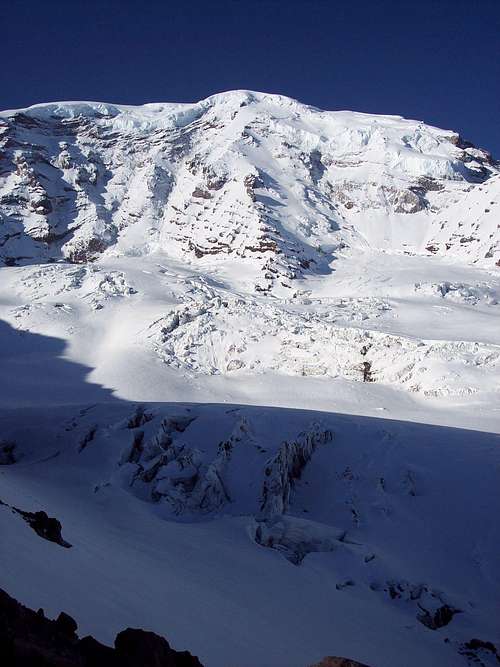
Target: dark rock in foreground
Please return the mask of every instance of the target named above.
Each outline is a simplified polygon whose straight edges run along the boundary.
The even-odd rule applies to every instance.
[[[35,612],[25,607],[0,589],[0,664],[10,667],[137,667],[203,667],[197,658],[186,651],[178,652],[171,648],[165,639],[153,633],[138,629],[126,629],[117,635],[114,648],[106,646],[89,636],[79,639],[76,633],[77,623],[63,611],[56,620],[46,619],[42,610]]]
[[[316,664],[310,667],[368,667],[368,666],[353,660],[339,657],[328,656]]]

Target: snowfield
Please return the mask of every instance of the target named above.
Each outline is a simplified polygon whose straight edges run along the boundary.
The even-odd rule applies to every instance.
[[[494,653],[484,648],[466,652],[465,643],[474,638],[498,644],[500,525],[500,166],[486,151],[473,147],[455,133],[398,117],[322,111],[280,96],[234,90],[194,104],[153,104],[135,108],[88,102],[44,104],[0,115],[0,587],[29,607],[73,614],[81,631],[108,643],[126,625],[151,629],[197,654],[207,667],[306,667],[326,655],[344,655],[375,667],[497,665]],[[41,538],[13,508],[44,511],[60,520],[69,549]]]

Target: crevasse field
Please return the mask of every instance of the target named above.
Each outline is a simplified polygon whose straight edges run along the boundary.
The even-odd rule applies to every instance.
[[[124,626],[142,627],[165,635],[175,648],[189,648],[208,667],[306,667],[326,655],[343,655],[375,667],[497,665],[490,650],[465,653],[464,644],[474,638],[498,644],[500,603],[500,165],[455,133],[398,117],[322,111],[279,96],[235,90],[192,104],[158,104],[130,107],[85,102],[49,104],[0,113],[0,527],[0,587],[29,607],[74,615],[81,631],[109,643]],[[59,520],[70,549],[40,538],[11,507],[45,511]]]

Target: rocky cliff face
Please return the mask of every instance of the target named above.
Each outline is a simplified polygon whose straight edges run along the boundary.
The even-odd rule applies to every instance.
[[[325,271],[334,254],[350,247],[390,248],[410,253],[436,253],[491,265],[499,260],[497,219],[500,183],[498,166],[488,153],[462,141],[457,134],[393,116],[376,116],[347,112],[324,112],[283,97],[242,91],[216,95],[196,104],[152,104],[137,108],[94,103],[52,103],[0,114],[0,259],[7,265],[64,259],[80,264],[105,254],[148,254],[156,250],[197,263],[238,260],[251,272],[256,291],[286,290],[297,276]],[[470,211],[466,221],[463,217],[464,206]]]

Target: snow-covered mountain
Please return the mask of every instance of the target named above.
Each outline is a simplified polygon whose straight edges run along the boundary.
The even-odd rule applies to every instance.
[[[398,117],[322,111],[280,96],[236,90],[193,104],[150,104],[138,108],[87,102],[50,103],[0,114],[0,527],[1,587],[30,607],[71,613],[85,631],[108,643],[126,625],[148,628],[195,652],[207,667],[304,667],[326,655],[345,655],[374,667],[488,665],[498,660],[486,643],[498,641],[498,578],[500,475],[500,165],[488,154],[450,132]],[[67,548],[41,538],[25,518],[38,509],[60,519]]]
[[[500,189],[500,171],[488,153],[462,141],[457,134],[399,118],[347,112],[324,112],[283,97],[240,91],[214,96],[194,105],[151,104],[136,108],[92,103],[53,103],[2,114],[0,204],[2,220],[2,256],[8,265],[63,258],[80,263],[104,254],[141,255],[161,251],[180,260],[218,256],[238,260],[251,271],[259,289],[268,289],[281,282],[289,289],[294,278],[308,272],[322,272],[334,253],[347,248],[376,248],[418,253],[436,253],[487,266],[500,259],[495,210],[488,210]]]

